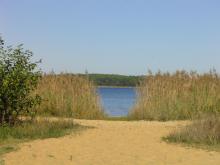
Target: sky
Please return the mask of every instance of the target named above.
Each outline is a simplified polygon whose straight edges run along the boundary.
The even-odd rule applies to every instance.
[[[49,71],[61,72],[84,73],[86,69],[90,73],[101,73],[133,75],[141,75],[147,73],[148,68],[154,71],[160,70],[173,72],[178,69],[193,70],[200,72],[206,72],[213,68],[220,72],[220,0],[61,0],[0,0],[0,33],[8,45],[15,45],[23,43],[25,48],[34,51],[34,59],[42,59],[41,69],[45,72],[51,72]]]

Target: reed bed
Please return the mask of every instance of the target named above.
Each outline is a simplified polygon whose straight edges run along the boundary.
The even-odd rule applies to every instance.
[[[150,72],[140,84],[140,85],[137,89],[138,97],[137,102],[132,111],[130,112],[128,117],[131,119],[161,120],[163,121],[172,120],[176,120],[193,119],[205,114],[209,113],[218,115],[220,112],[220,78],[218,74],[214,71],[210,71],[209,73],[199,74],[196,72],[177,71],[174,73],[164,73],[158,72],[154,74]]]
[[[80,76],[68,74],[62,74],[58,75],[52,74],[44,75],[35,92],[41,96],[43,100],[41,105],[37,109],[37,114],[40,115],[58,116],[69,117],[89,119],[102,119],[105,115],[103,110],[102,110],[98,94],[97,94],[95,86],[87,78]]]

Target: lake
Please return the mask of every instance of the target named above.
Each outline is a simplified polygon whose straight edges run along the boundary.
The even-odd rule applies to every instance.
[[[125,116],[127,115],[129,111],[133,106],[136,100],[136,92],[135,88],[124,88],[106,87],[99,87],[98,90],[98,92],[101,98],[102,105],[104,109],[107,114],[114,117]]]

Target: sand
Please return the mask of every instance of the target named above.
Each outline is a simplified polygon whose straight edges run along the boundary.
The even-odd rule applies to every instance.
[[[133,122],[117,121],[75,120],[80,124],[88,126],[92,126],[95,128],[83,130],[78,134],[69,135],[64,137],[41,140],[37,140],[20,144],[20,149],[14,152],[9,153],[3,156],[6,165],[220,165],[220,153],[218,152],[210,151],[173,144],[169,144],[161,140],[161,137],[165,136],[179,126],[186,124],[185,122],[159,122],[137,121]]]

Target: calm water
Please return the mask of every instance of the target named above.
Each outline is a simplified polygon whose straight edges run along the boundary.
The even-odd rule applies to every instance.
[[[98,87],[98,92],[101,97],[102,105],[104,108],[105,112],[111,116],[125,116],[127,115],[129,110],[131,109],[134,104],[136,100],[136,95],[135,88],[118,88],[104,87],[100,87],[99,89]]]

